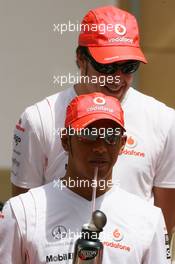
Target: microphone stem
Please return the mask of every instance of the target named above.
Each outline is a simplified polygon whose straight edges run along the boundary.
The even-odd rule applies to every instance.
[[[96,206],[96,196],[97,182],[98,171],[98,167],[95,167],[94,174],[94,181],[92,193],[92,214],[95,210]]]

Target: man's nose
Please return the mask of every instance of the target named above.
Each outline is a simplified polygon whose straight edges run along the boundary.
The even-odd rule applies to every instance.
[[[97,142],[94,142],[93,148],[93,152],[97,152],[101,154],[108,152],[107,151],[107,147],[104,139],[103,138],[99,138],[95,141]]]
[[[123,81],[123,74],[121,70],[121,69],[117,70],[116,69],[115,73],[107,75],[106,79],[106,83],[111,84],[116,83],[114,84],[119,84],[122,79]]]
[[[119,77],[123,77],[125,75],[120,68],[116,70],[114,74],[111,75],[114,77],[118,76]]]

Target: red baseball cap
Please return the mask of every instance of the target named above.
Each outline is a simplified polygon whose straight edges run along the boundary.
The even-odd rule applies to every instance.
[[[139,32],[137,22],[135,17],[129,13],[116,7],[112,6],[104,6],[89,11],[85,16],[81,24],[81,32],[79,36],[79,45],[88,47],[89,51],[92,56],[97,62],[105,64],[110,63],[126,60],[137,60],[147,64],[147,61],[143,53],[140,48],[139,39]]]
[[[107,119],[112,120],[122,127],[125,131],[124,124],[124,115],[119,100],[115,98],[110,96],[106,96],[105,94],[101,93],[92,93],[90,94],[85,94],[75,97],[70,103],[67,108],[66,116],[65,125],[66,128],[71,127],[78,130],[78,129],[87,127],[90,124],[98,120],[103,119]]]

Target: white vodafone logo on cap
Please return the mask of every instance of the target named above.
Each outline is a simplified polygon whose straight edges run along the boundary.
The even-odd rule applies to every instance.
[[[105,105],[106,102],[104,98],[102,97],[97,97],[93,99],[93,102],[97,105]]]
[[[126,31],[126,27],[124,25],[120,24],[116,24],[115,27],[115,31],[117,34],[122,36],[125,35]]]

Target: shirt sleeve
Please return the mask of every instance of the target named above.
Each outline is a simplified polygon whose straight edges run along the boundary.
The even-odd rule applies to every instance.
[[[3,211],[0,218],[0,263],[13,264],[23,264],[28,262],[25,262],[25,255],[22,248],[22,241],[20,232],[17,223],[10,206],[9,202],[7,202],[3,209]]]
[[[143,264],[171,264],[171,260],[170,251],[169,241],[167,232],[164,219],[163,216],[163,214],[161,212],[159,219],[152,241],[144,257]]]
[[[170,129],[169,129],[166,141],[157,165],[156,174],[154,182],[154,186],[156,187],[165,188],[175,188],[175,165],[174,161],[175,153],[175,147],[174,143],[175,135],[175,111],[173,111],[173,117]]]
[[[42,139],[42,128],[39,114],[36,106],[32,106],[27,108],[20,118],[14,129],[13,143],[12,156],[12,160],[11,181],[13,184],[22,188],[31,188],[39,186],[43,184],[44,178],[44,168],[46,159],[42,145],[43,140]]]

